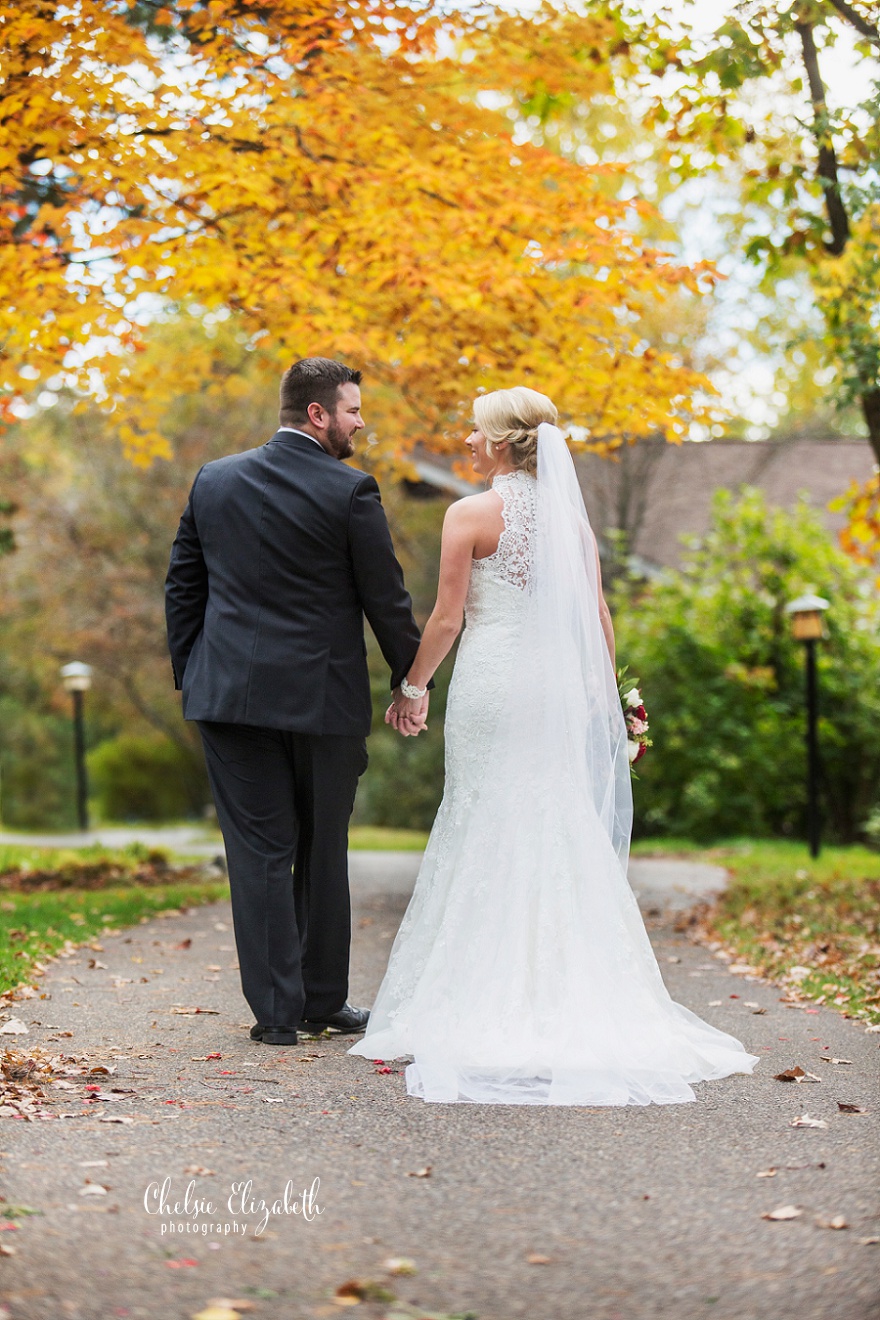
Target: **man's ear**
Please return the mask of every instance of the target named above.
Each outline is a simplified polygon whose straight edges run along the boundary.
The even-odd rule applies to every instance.
[[[308,417],[312,424],[319,428],[323,428],[326,424],[327,413],[320,403],[312,403],[308,405],[307,412]]]

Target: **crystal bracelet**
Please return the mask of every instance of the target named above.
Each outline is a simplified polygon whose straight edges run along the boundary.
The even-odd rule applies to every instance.
[[[400,687],[403,696],[408,699],[420,699],[426,695],[428,688],[420,689],[412,684],[411,685],[405,677],[401,682]]]

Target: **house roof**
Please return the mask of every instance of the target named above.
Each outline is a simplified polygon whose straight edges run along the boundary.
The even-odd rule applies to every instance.
[[[875,467],[872,453],[866,441],[843,439],[814,440],[801,439],[786,441],[735,441],[687,442],[677,446],[661,442],[643,447],[642,456],[636,446],[617,463],[583,455],[576,464],[589,513],[598,529],[626,526],[619,518],[628,501],[630,511],[629,548],[639,558],[660,567],[676,567],[682,557],[682,535],[701,536],[710,526],[712,496],[720,487],[734,491],[746,484],[763,490],[770,504],[791,509],[802,493],[820,513],[830,534],[836,535],[845,518],[828,510],[828,502],[845,491],[853,479],[865,481]],[[637,488],[627,492],[627,484]]]

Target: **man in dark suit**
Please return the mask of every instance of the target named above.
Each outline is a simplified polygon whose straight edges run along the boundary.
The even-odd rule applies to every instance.
[[[369,1012],[347,1004],[350,916],[347,858],[348,826],[359,776],[366,769],[371,706],[363,628],[366,614],[390,669],[395,703],[420,639],[374,478],[340,462],[354,452],[353,437],[364,425],[360,412],[360,373],[327,358],[297,361],[282,377],[280,427],[268,444],[209,463],[197,475],[173,546],[166,584],[166,615],[175,686],[183,691],[183,716],[198,723],[227,856],[235,932],[243,992],[257,1020],[250,1036],[269,1044],[296,1044],[297,1031],[364,1031]],[[400,731],[415,735],[424,724],[428,699]]]

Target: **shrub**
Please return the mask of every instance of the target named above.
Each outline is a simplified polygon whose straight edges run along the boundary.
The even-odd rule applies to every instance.
[[[803,646],[792,639],[784,604],[809,588],[832,602],[826,617],[827,639],[818,646],[822,797],[827,833],[843,843],[862,836],[867,821],[880,802],[880,687],[880,608],[862,571],[832,543],[818,515],[803,498],[793,512],[768,507],[761,492],[746,488],[736,500],[727,490],[716,493],[711,529],[700,543],[692,542],[681,569],[650,585],[627,583],[617,591],[614,608],[619,660],[640,678],[651,718],[652,751],[641,763],[635,788],[637,833],[680,835],[703,840],[738,834],[802,833],[805,821],[805,714]]]
[[[121,734],[100,744],[87,756],[90,787],[99,814],[103,819],[155,821],[178,819],[198,812],[210,798],[204,770],[197,756],[160,735]]]

